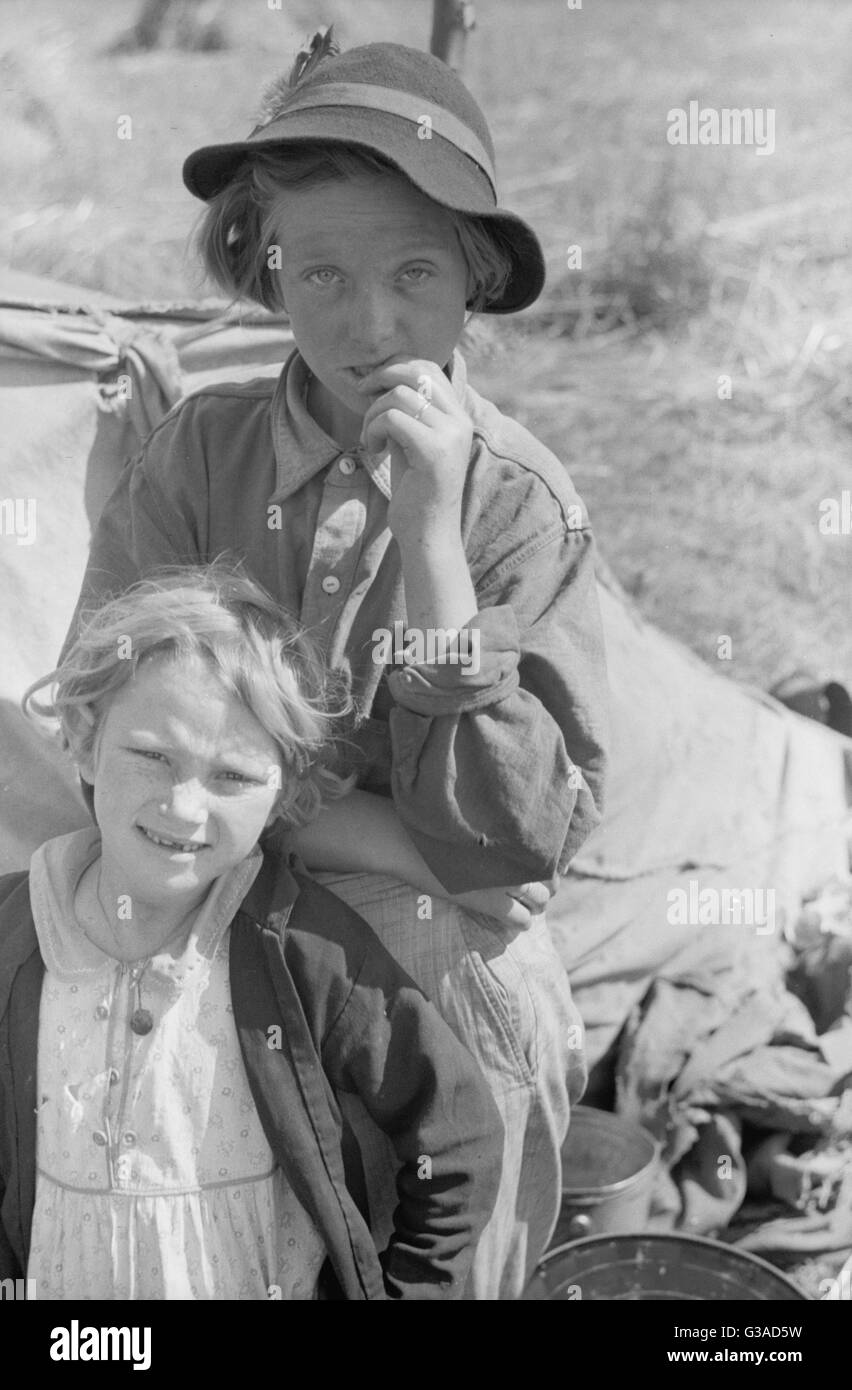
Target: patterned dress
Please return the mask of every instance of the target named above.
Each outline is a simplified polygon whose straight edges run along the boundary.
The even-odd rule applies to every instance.
[[[262,859],[258,851],[213,885],[178,956],[166,951],[137,966],[109,957],[83,935],[73,913],[75,886],[101,850],[98,831],[85,829],[49,842],[32,857],[30,890],[37,934],[46,968],[41,1001],[38,1058],[37,1184],[28,1277],[36,1280],[37,1299],[312,1299],[325,1250],[316,1228],[277,1168],[253,1102],[240,1052],[230,997],[228,962],[230,920],[255,878]],[[143,1036],[133,1031],[129,1021],[140,1004],[153,1015],[153,1029]]]

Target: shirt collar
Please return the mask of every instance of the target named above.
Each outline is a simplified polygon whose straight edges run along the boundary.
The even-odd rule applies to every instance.
[[[88,978],[117,963],[85,936],[77,923],[73,910],[75,890],[84,872],[100,856],[101,842],[97,827],[85,828],[46,842],[32,856],[30,868],[30,897],[34,923],[42,956],[49,971],[65,982]],[[256,847],[245,860],[215,880],[197,913],[178,962],[164,962],[164,971],[177,979],[193,958],[211,959],[234,914],[251,887],[262,863],[262,852]]]
[[[271,410],[272,436],[276,462],[276,488],[269,502],[285,501],[308,481],[345,453],[357,458],[383,496],[389,501],[391,496],[389,458],[376,462],[360,448],[345,450],[323,431],[307,410],[306,395],[310,376],[306,364],[297,349],[287,359],[273,395]],[[458,349],[453,352],[450,380],[459,401],[464,401],[467,388],[466,366]]]

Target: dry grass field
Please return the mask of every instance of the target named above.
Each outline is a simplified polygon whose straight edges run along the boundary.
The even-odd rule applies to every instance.
[[[838,0],[750,1],[584,0],[579,11],[558,0],[479,0],[466,78],[492,120],[505,201],[536,224],[547,252],[551,279],[544,301],[516,319],[480,321],[470,353],[472,382],[535,431],[565,462],[589,505],[606,560],[645,613],[731,677],[767,686],[798,668],[852,682],[852,534],[822,534],[820,504],[852,490],[852,264],[852,8]],[[285,0],[241,0],[224,6],[228,48],[215,52],[162,51],[116,56],[109,48],[135,17],[135,0],[0,0],[1,262],[140,301],[206,294],[185,247],[198,209],[179,182],[182,157],[194,146],[249,130],[263,83],[287,66],[302,39],[320,23],[335,20],[344,47],[376,38],[427,46],[430,0]],[[774,110],[774,152],[760,155],[753,145],[672,145],[667,141],[668,112],[695,100],[705,107]],[[716,658],[721,635],[732,638],[730,661]],[[132,119],[132,139],[118,137],[125,116]]]

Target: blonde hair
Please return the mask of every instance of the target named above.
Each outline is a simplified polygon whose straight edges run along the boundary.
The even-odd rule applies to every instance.
[[[59,719],[62,746],[80,763],[95,757],[104,716],[118,691],[132,678],[141,663],[157,653],[178,658],[200,657],[207,662],[223,689],[240,700],[279,747],[283,769],[276,813],[294,827],[314,820],[324,802],[344,794],[354,782],[338,770],[342,723],[353,707],[341,674],[330,671],[296,620],[237,567],[219,561],[207,566],[169,567],[143,580],[82,618],[76,638],[58,668],[29,687],[22,700],[23,711]],[[47,704],[33,699],[35,693],[51,685],[54,694]]]
[[[272,311],[283,309],[279,278],[269,265],[269,250],[275,239],[275,220],[282,192],[288,188],[303,187],[376,173],[393,175],[410,182],[393,163],[368,149],[335,143],[305,142],[280,150],[260,151],[252,155],[220,192],[210,200],[196,234],[197,248],[209,277],[233,297],[251,299]],[[479,311],[501,295],[512,273],[511,256],[482,219],[446,207],[468,267],[467,309]]]

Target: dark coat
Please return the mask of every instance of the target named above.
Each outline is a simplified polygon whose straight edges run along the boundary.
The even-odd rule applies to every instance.
[[[495,1203],[502,1158],[502,1124],[478,1065],[359,915],[290,861],[265,850],[263,866],[230,925],[230,982],[235,1021],[252,1094],[274,1157],[317,1226],[328,1253],[320,1285],[324,1296],[358,1300],[461,1298],[475,1246]],[[40,1000],[44,971],[31,911],[27,873],[0,877],[0,1278],[25,1276],[35,1196],[37,1069]],[[335,1098],[341,1092],[354,1093],[391,1141],[400,1162],[395,1233],[380,1256],[368,1230],[361,1158]]]

